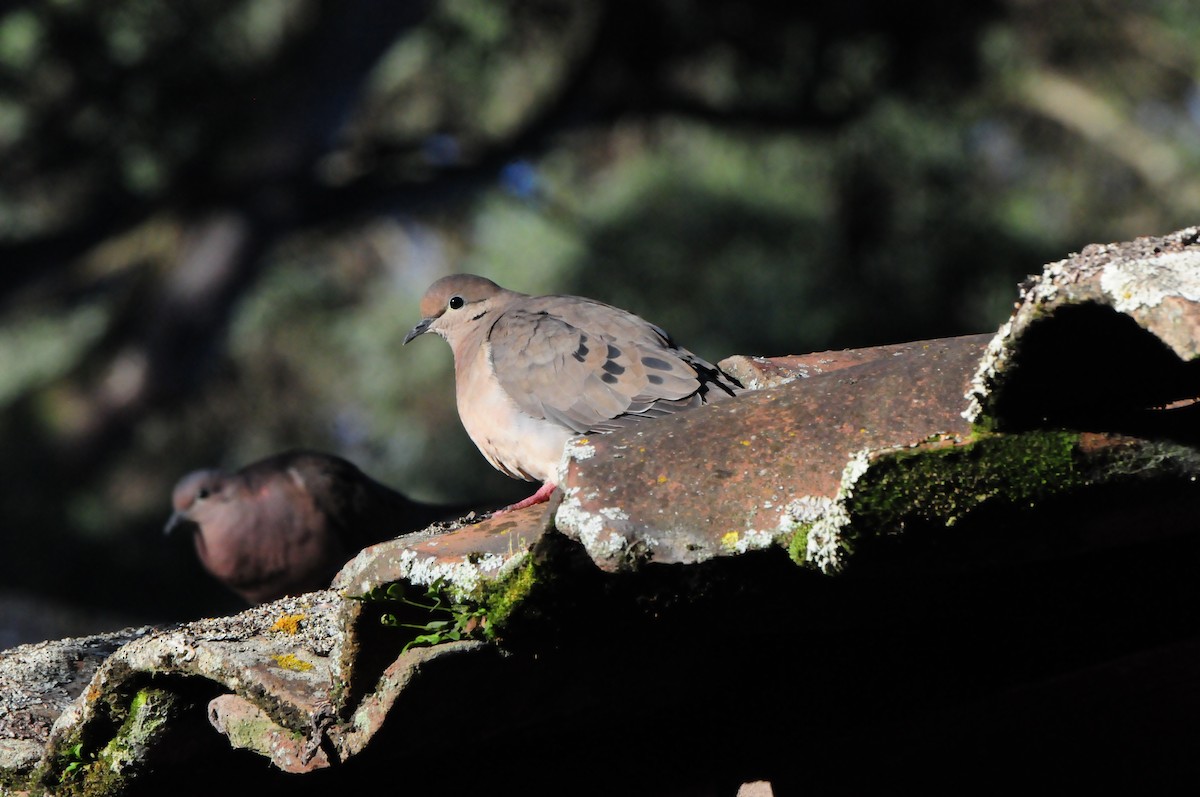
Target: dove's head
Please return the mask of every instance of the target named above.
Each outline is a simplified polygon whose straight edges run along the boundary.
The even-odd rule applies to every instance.
[[[173,512],[163,532],[169,534],[182,524],[202,525],[207,510],[211,505],[226,500],[230,485],[227,475],[224,471],[208,469],[191,472],[182,478],[175,486],[172,497]]]
[[[432,332],[444,338],[452,345],[481,319],[496,309],[506,298],[518,295],[504,289],[485,278],[468,274],[459,274],[441,278],[432,284],[425,293],[420,304],[422,319],[408,334],[404,340],[404,344],[427,332]]]

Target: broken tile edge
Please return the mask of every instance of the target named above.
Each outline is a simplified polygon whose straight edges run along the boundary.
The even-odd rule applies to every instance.
[[[1200,342],[1193,339],[1185,347],[1169,333],[1172,329],[1152,313],[1168,299],[1177,299],[1190,304],[1200,303],[1200,227],[1189,227],[1158,238],[1139,238],[1129,244],[1091,245],[1078,253],[1046,265],[1041,272],[1022,285],[1011,316],[999,328],[987,347],[965,395],[968,403],[961,416],[971,424],[985,424],[989,419],[988,410],[993,394],[1002,389],[1004,378],[1026,329],[1049,311],[1060,306],[1093,303],[1109,307],[1112,311],[1132,318],[1140,327],[1172,350],[1184,362],[1200,357]],[[1137,244],[1147,245],[1155,241],[1182,248],[1164,251],[1159,247],[1145,256],[1124,257],[1125,248]],[[1100,257],[1111,253],[1115,256],[1101,264],[1083,261],[1082,257]],[[1147,279],[1146,270],[1153,271],[1155,279]]]

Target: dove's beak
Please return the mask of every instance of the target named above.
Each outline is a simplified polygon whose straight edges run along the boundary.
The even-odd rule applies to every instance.
[[[406,344],[412,340],[428,331],[435,318],[431,317],[422,319],[406,336],[403,341],[402,345]]]
[[[164,536],[170,536],[182,525],[190,524],[194,523],[191,519],[187,517],[181,512],[176,511],[170,517],[163,530]]]

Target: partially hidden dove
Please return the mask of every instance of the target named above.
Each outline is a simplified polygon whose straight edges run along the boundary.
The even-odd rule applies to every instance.
[[[215,469],[198,470],[185,475],[173,489],[173,511],[164,531],[169,534],[187,528],[192,534],[197,555],[208,572],[252,605],[327,587],[338,570],[362,548],[454,515],[454,508],[440,508],[416,502],[373,480],[346,459],[314,451],[292,451],[265,458],[233,473]]]
[[[674,343],[665,330],[629,312],[591,299],[566,295],[533,296],[505,289],[477,275],[461,274],[441,278],[430,286],[420,302],[421,321],[406,335],[405,344],[428,331],[443,337],[452,348],[455,364],[457,410],[468,435],[493,467],[513,478],[543,482],[540,490],[502,511],[517,509],[547,500],[556,485],[557,471],[566,441],[575,435],[602,433],[737,394],[743,387],[719,368]]]

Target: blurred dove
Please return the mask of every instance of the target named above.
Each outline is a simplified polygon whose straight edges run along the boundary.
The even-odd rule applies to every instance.
[[[363,547],[419,529],[455,513],[453,508],[440,508],[415,502],[366,476],[358,467],[339,457],[312,451],[290,451],[255,462],[234,473],[211,469],[193,471],[182,478],[173,490],[173,512],[164,531],[169,534],[183,526],[190,527],[199,560],[213,576],[253,605],[327,587],[337,571]]]
[[[406,336],[404,344],[429,331],[450,343],[455,361],[457,407],[466,432],[493,467],[511,477],[544,483],[537,493],[503,510],[517,509],[547,500],[553,490],[564,445],[574,435],[608,432],[643,420],[694,407],[741,392],[743,386],[712,364],[675,344],[664,330],[627,311],[586,298],[560,295],[532,296],[504,289],[484,277],[465,274],[444,277],[431,285],[420,302],[421,321]]]

